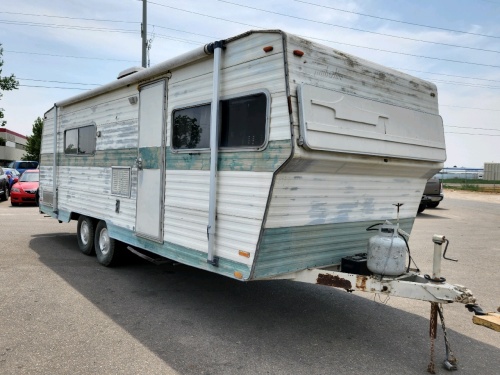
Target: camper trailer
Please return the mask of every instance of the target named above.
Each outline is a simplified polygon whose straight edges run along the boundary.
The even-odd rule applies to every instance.
[[[367,251],[367,242],[375,234],[366,228],[386,228],[378,234],[400,237],[410,234],[427,179],[440,170],[446,157],[443,125],[438,110],[438,95],[434,84],[278,30],[252,31],[221,41],[214,42],[146,69],[127,70],[111,83],[57,103],[45,114],[40,167],[40,211],[62,222],[77,221],[77,244],[84,254],[96,253],[99,263],[110,267],[123,251],[130,250],[150,259],[167,259],[244,281],[276,279],[290,279],[357,290],[385,293],[434,302],[470,301],[471,297],[453,285],[429,283],[405,266],[401,275],[400,266],[361,273],[341,263]],[[406,248],[397,256],[409,262]],[[443,237],[434,242],[440,247],[444,242]]]

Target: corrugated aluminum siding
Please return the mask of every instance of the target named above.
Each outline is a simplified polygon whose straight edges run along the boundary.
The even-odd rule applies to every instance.
[[[223,168],[218,175],[217,216],[217,226],[215,255],[246,264],[252,264],[260,232],[272,179],[272,173],[280,165],[273,156],[264,164],[259,164],[259,172],[252,172],[255,161],[252,155],[262,160],[262,153],[267,154],[265,150],[242,153],[238,151],[231,153],[222,151],[219,155]],[[221,97],[239,95],[255,91],[264,90],[270,94],[271,106],[271,118],[269,140],[270,146],[281,140],[286,140],[290,150],[290,129],[283,62],[281,33],[265,33],[252,35],[229,43],[222,57],[221,86]],[[166,169],[165,217],[165,240],[177,244],[207,253],[207,236],[209,181],[209,171],[201,166],[199,170],[188,170],[188,162],[184,167],[176,162],[176,169]],[[173,109],[211,101],[212,91],[212,59],[207,59],[173,72],[169,84],[168,94],[167,145],[170,146],[172,111]],[[262,48],[271,44],[275,49],[269,53],[264,52]],[[178,153],[177,160],[185,154],[185,161],[193,158],[186,153]],[[250,258],[239,256],[240,250],[250,253]],[[237,171],[226,170],[233,164],[239,166]],[[169,159],[171,153],[167,153],[167,166]]]

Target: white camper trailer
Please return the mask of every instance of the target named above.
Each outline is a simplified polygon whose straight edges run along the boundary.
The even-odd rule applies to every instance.
[[[171,260],[245,281],[278,278],[287,278],[357,290],[389,293],[436,302],[464,301],[464,292],[450,285],[433,288],[432,283],[422,282],[424,292],[397,291],[401,283],[386,284],[392,280],[339,272],[342,259],[365,251],[371,234],[365,229],[378,223],[398,221],[400,228],[410,234],[426,181],[443,167],[445,152],[443,125],[438,110],[438,95],[434,84],[277,30],[248,32],[195,50],[152,67],[129,74],[106,85],[57,103],[45,114],[40,169],[40,210],[64,223],[78,219],[77,234],[79,249],[88,255],[95,251],[100,263],[111,266],[124,244],[130,249],[143,250]],[[404,281],[413,285],[422,280],[404,273]]]

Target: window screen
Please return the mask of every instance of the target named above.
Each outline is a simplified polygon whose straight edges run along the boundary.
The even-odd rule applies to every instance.
[[[220,134],[219,147],[224,148],[257,148],[264,145],[266,137],[267,105],[267,96],[263,93],[224,100],[220,102]],[[173,114],[173,127],[172,144],[174,149],[210,149],[210,114],[211,108],[210,104],[198,106],[177,110]]]
[[[96,127],[93,125],[87,126],[69,130],[65,131],[65,154],[84,155],[93,155],[95,151],[96,145]]]

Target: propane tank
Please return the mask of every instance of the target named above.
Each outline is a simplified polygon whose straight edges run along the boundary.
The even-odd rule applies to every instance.
[[[392,276],[400,275],[404,273],[406,269],[406,257],[407,251],[406,244],[403,239],[399,237],[398,232],[399,225],[394,225],[389,223],[385,223],[379,227],[377,235],[373,236],[369,239],[367,251],[367,266],[370,271],[377,274]]]

